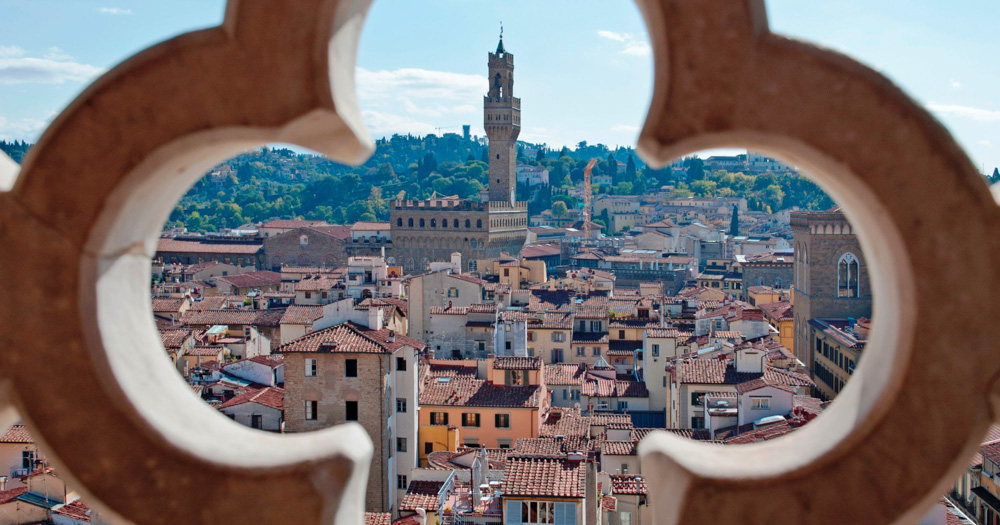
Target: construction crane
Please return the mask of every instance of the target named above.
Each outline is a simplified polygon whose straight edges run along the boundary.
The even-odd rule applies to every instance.
[[[586,166],[584,170],[583,187],[584,198],[583,221],[583,228],[585,241],[590,239],[591,201],[592,197],[591,184],[591,171],[599,159],[593,158]]]

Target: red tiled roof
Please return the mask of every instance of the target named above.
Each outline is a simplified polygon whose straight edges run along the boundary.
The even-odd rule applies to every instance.
[[[165,349],[180,348],[187,339],[191,336],[191,331],[186,329],[168,329],[159,331],[161,342]]]
[[[312,332],[281,345],[274,353],[324,352],[351,353],[390,353],[404,346],[411,346],[416,349],[422,349],[426,344],[399,334],[389,333],[393,330],[385,329],[376,331],[349,322]],[[393,342],[389,341],[392,336]]]
[[[516,442],[512,454],[518,456],[537,456],[560,457],[565,454],[562,443],[553,438],[543,437],[539,438],[519,438]]]
[[[28,488],[25,486],[7,490],[0,491],[0,505],[7,503],[14,500],[21,495],[27,492]]]
[[[601,496],[601,508],[606,511],[615,512],[617,508],[617,499],[612,496]]]
[[[582,395],[593,397],[648,397],[649,393],[644,383],[631,380],[626,380],[608,379],[592,375],[588,375],[581,388]]]
[[[247,359],[250,361],[274,368],[283,365],[283,355],[258,355]]]
[[[540,357],[536,356],[499,356],[494,359],[493,367],[498,370],[539,370],[542,366],[542,361]]]
[[[182,298],[156,297],[151,300],[152,306],[152,310],[154,313],[178,313],[187,300]]]
[[[418,508],[436,511],[438,504],[438,493],[443,485],[443,481],[415,480],[409,482],[407,491],[400,503],[400,510],[410,511],[414,511]]]
[[[186,351],[186,355],[192,356],[213,357],[217,357],[227,349],[222,346],[196,346]]]
[[[540,404],[540,386],[513,386],[495,385],[491,382],[463,377],[453,378],[446,382],[439,382],[435,376],[425,379],[420,388],[419,401],[421,405],[495,407],[524,408],[537,408]]]
[[[582,415],[580,409],[572,408],[551,409],[546,415],[543,421],[539,432],[541,436],[546,437],[564,436],[566,438],[582,438],[587,436],[589,432],[591,418]]]
[[[567,363],[559,363],[545,366],[545,381],[547,385],[561,385],[580,386],[583,382],[585,373],[587,368],[584,363],[577,364]]]
[[[762,374],[752,373],[737,373],[731,359],[727,357],[720,358],[694,359],[682,361],[677,364],[678,381],[684,383],[713,384],[730,384],[734,385],[762,377]],[[806,375],[777,368],[766,364],[763,379],[773,385],[804,386],[810,386],[814,385],[813,381]]]
[[[559,255],[561,251],[560,245],[557,243],[547,243],[545,244],[526,244],[522,249],[521,254],[523,258],[528,259],[532,258]]]
[[[270,271],[255,271],[249,273],[220,277],[216,280],[227,282],[238,288],[269,286],[281,284],[281,273]]]
[[[485,285],[486,283],[485,281],[479,278],[470,275],[457,273],[450,273],[446,275],[450,276],[449,277],[480,285]]]
[[[994,441],[983,445],[982,445],[979,452],[983,458],[987,459],[1000,466],[1000,441]]]
[[[214,243],[197,240],[166,239],[162,238],[158,240],[157,253],[168,252],[212,254],[255,255],[262,250],[262,244],[226,243]]]
[[[672,338],[681,339],[689,337],[694,334],[680,331],[674,328],[648,328],[644,331],[647,337],[660,338]]]
[[[190,310],[184,313],[181,318],[181,322],[188,325],[254,325],[257,317],[260,312],[251,310],[229,309],[222,310],[206,310],[194,311]]]
[[[391,513],[387,513],[365,512],[365,525],[391,525]]]
[[[631,425],[631,418],[628,414],[606,413],[595,413],[590,417],[592,425],[603,426],[607,426],[610,424],[620,424]]]
[[[793,320],[793,307],[789,301],[779,301],[778,302],[768,303],[758,305],[768,318],[775,320]]]
[[[586,462],[544,457],[508,457],[505,463],[504,496],[520,496],[584,498],[585,492]]]
[[[76,521],[91,522],[90,508],[81,500],[78,499],[62,506],[52,510],[53,513],[68,517]]]
[[[369,222],[359,221],[350,227],[351,231],[370,231],[389,230],[390,226],[389,222]]]
[[[604,441],[602,444],[602,454],[609,455],[636,455],[636,442],[632,441]]]
[[[0,443],[30,444],[34,443],[33,439],[24,424],[14,424],[3,433],[0,437]]]
[[[296,292],[303,291],[315,292],[316,291],[327,291],[333,288],[339,283],[341,282],[339,278],[329,276],[324,274],[325,275],[314,276],[310,278],[304,278],[294,285]]]
[[[283,403],[284,389],[276,387],[267,387],[259,389],[248,388],[245,392],[230,399],[218,407],[221,409],[248,403],[255,403],[280,410],[283,408]]]
[[[644,495],[648,493],[647,485],[645,479],[638,475],[622,475],[611,474],[612,494]]]
[[[323,306],[299,305],[291,305],[285,311],[280,321],[280,324],[293,324],[312,325],[315,320],[320,319],[323,315]]]

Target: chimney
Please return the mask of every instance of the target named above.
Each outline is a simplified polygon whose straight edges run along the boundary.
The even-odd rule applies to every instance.
[[[383,313],[380,307],[373,303],[367,310],[368,324],[368,328],[372,330],[381,330],[383,327]]]
[[[451,255],[451,263],[456,273],[462,273],[462,256],[460,252],[453,252]]]
[[[389,331],[388,342],[392,343],[395,342],[395,331],[391,329]]]
[[[2,491],[6,490],[7,480],[8,482],[8,476],[4,475],[0,477],[0,491]]]

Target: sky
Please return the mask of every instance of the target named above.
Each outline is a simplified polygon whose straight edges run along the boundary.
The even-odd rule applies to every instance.
[[[652,86],[652,58],[645,27],[635,4],[628,0],[508,0],[493,3],[468,0],[376,0],[369,13],[359,49],[357,81],[362,114],[374,138],[401,132],[418,134],[460,132],[462,124],[472,124],[472,134],[482,135],[482,95],[486,92],[486,53],[495,49],[502,21],[505,47],[515,59],[515,95],[522,99],[522,140],[559,147],[583,142],[633,146],[649,103]],[[949,128],[979,167],[990,173],[1000,162],[1000,103],[995,86],[1000,86],[1000,45],[995,24],[1000,18],[1000,3],[995,0],[966,0],[957,11],[954,3],[904,0],[809,2],[800,0],[767,0],[768,16],[773,31],[842,51],[886,74]],[[223,0],[0,0],[0,139],[35,140],[54,117],[97,76],[139,50],[176,34],[219,24],[224,8]]]

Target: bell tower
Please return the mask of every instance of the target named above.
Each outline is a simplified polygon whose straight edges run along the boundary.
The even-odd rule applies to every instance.
[[[489,80],[489,90],[484,99],[484,126],[489,142],[489,175],[488,192],[490,202],[505,202],[513,205],[515,201],[516,175],[516,141],[520,131],[520,99],[513,97],[513,56],[504,49],[501,29],[500,39],[495,53],[490,53],[488,58]]]

